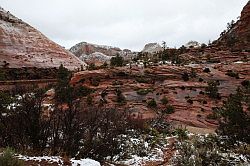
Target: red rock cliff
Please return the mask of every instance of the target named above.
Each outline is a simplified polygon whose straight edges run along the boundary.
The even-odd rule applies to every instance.
[[[241,13],[240,19],[234,24],[233,24],[231,29],[226,32],[222,33],[222,36],[218,39],[218,43],[223,46],[231,47],[231,48],[239,50],[246,50],[250,51],[250,1],[248,1],[248,2],[244,8],[243,9]]]

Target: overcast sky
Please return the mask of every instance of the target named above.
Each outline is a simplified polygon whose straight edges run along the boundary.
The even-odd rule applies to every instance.
[[[226,28],[226,24],[233,19],[236,20],[240,13],[243,7],[249,0],[0,0],[0,4],[4,9],[9,11],[13,14],[36,28],[52,40],[65,47],[68,48],[82,41],[86,41],[92,43],[116,46],[123,48],[128,48],[134,50],[141,50],[147,42],[159,42],[166,41],[167,45],[171,47],[178,47],[186,43],[191,40],[195,40],[205,44],[210,40],[214,40],[219,36],[220,32]]]

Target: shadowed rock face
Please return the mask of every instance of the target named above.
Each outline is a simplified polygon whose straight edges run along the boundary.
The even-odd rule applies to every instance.
[[[58,67],[62,64],[69,69],[73,70],[82,67],[80,66],[86,64],[80,60],[71,53],[62,47],[50,40],[40,32],[26,23],[19,19],[14,16],[0,7],[0,67],[4,66],[11,68],[29,67],[46,68]]]

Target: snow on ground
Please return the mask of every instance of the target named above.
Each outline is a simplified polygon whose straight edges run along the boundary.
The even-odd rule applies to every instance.
[[[58,163],[59,166],[63,166],[63,161],[61,157],[57,156],[41,156],[33,157],[21,155],[17,155],[17,158],[25,161],[36,161],[38,162],[45,161],[49,163]],[[72,165],[73,166],[101,166],[100,163],[94,160],[90,159],[82,159],[78,160],[74,159],[71,159],[70,161]]]
[[[131,159],[129,159],[122,161],[117,162],[117,164],[122,164],[130,166],[140,166],[146,163],[147,162],[155,162],[162,161],[160,162],[164,161],[164,154],[162,150],[160,149],[155,149],[155,151],[151,154],[148,155],[144,157],[142,157],[135,155],[131,156]]]
[[[70,160],[72,164],[72,166],[80,166],[78,165],[83,166],[101,166],[100,163],[94,160],[90,159],[86,159],[76,160],[72,159]]]
[[[62,158],[58,156],[42,156],[32,157],[28,156],[18,155],[17,158],[25,161],[36,161],[40,162],[44,160],[50,163],[63,163]]]
[[[241,64],[245,62],[242,61],[238,61],[234,62],[234,64]]]

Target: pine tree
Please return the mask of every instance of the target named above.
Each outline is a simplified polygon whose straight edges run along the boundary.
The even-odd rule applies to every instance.
[[[236,94],[231,94],[221,110],[221,115],[222,119],[220,120],[220,124],[218,128],[217,133],[223,136],[227,136],[229,138],[229,142],[233,145],[233,144],[238,142],[239,141],[245,142],[249,144],[250,142],[249,132],[250,130],[250,117],[248,113],[243,110],[243,104],[242,106],[243,99],[243,95],[239,89]]]
[[[63,65],[61,64],[58,71],[57,78],[58,81],[57,86],[55,90],[56,90],[56,97],[57,101],[61,103],[66,102],[67,102],[70,97],[71,99],[71,95],[70,95],[72,90],[69,84],[70,78],[71,78],[71,74],[67,68],[63,67]]]
[[[218,87],[218,82],[214,81],[210,81],[209,83],[208,81],[208,85],[205,89],[206,93],[208,94],[210,98],[219,98],[218,88],[217,85]]]

